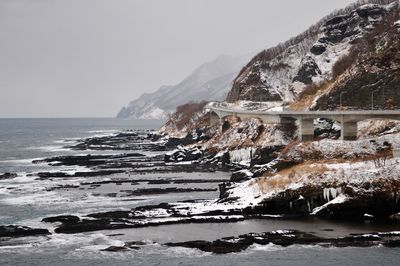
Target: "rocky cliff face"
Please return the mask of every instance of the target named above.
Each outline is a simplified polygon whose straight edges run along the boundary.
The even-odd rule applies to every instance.
[[[229,103],[240,100],[261,101],[276,101],[291,102],[297,99],[302,92],[311,84],[318,84],[333,79],[332,72],[333,67],[341,57],[348,55],[352,47],[371,31],[386,17],[398,9],[399,1],[368,1],[383,3],[362,5],[358,3],[328,16],[300,35],[278,46],[261,52],[245,66],[235,80],[233,86],[226,99]]]
[[[122,108],[117,117],[120,118],[146,119],[162,119],[166,118],[168,114],[173,112],[177,106],[193,101],[211,100],[216,101],[224,99],[231,86],[234,78],[248,59],[248,56],[234,57],[224,55],[219,57],[213,61],[202,65],[198,68],[188,77],[180,83],[174,86],[164,86],[153,93],[147,93],[135,100],[129,103],[128,106]]]
[[[385,24],[374,32],[371,33],[371,36],[355,46],[357,51],[355,55],[350,55],[353,62],[339,77],[318,96],[314,100],[313,109],[321,110],[336,109],[340,107],[340,95],[342,95],[342,107],[348,109],[400,109],[400,25],[397,21],[400,19],[399,12],[387,20]]]

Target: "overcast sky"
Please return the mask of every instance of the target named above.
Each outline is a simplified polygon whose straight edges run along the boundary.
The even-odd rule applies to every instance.
[[[347,6],[352,0],[219,0],[0,0],[0,117],[114,117],[121,107],[145,92],[153,92],[162,85],[178,83],[200,64],[212,60],[220,54],[240,55],[260,51],[292,37],[335,9]]]

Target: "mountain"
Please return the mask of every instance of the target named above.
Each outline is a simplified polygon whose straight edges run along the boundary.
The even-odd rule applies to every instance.
[[[283,105],[299,100],[306,95],[315,93],[329,87],[327,83],[333,83],[336,78],[346,69],[353,63],[350,57],[360,52],[354,47],[359,47],[360,42],[365,42],[366,36],[374,31],[376,26],[383,20],[394,13],[398,14],[399,1],[377,0],[360,1],[344,9],[336,11],[323,19],[303,33],[275,47],[262,51],[249,62],[235,79],[233,86],[226,99],[228,102],[243,101],[281,101]],[[309,101],[295,107],[297,108],[308,109],[315,103]],[[375,36],[381,36],[375,32]],[[319,106],[327,106],[319,103]]]
[[[118,113],[117,118],[148,119],[162,119],[167,117],[167,115],[175,110],[177,106],[193,101],[212,100],[214,101],[223,100],[231,87],[233,80],[237,75],[239,71],[248,60],[249,56],[240,56],[236,57],[224,55],[221,55],[213,61],[205,63],[192,72],[188,77],[178,84],[173,86],[163,86],[153,93],[145,93],[137,99],[132,101]]]

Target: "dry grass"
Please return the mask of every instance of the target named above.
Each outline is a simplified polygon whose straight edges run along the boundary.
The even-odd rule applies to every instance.
[[[316,98],[320,96],[328,90],[333,83],[332,79],[331,81],[326,81],[320,84],[311,84],[304,88],[303,92],[300,93],[298,99],[290,104],[289,107],[292,110],[296,111],[300,111],[308,109],[312,104],[312,103]]]
[[[274,175],[266,174],[263,176],[256,179],[249,184],[252,185],[257,184],[260,192],[264,194],[272,190],[282,190],[286,189],[289,185],[297,183],[302,182],[304,178],[309,179],[313,177],[319,177],[323,174],[329,170],[325,165],[321,163],[309,162],[305,162],[305,163],[288,168],[280,171]]]

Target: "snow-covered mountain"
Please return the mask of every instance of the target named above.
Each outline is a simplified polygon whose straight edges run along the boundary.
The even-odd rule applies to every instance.
[[[169,113],[174,112],[177,106],[193,101],[214,101],[223,100],[232,86],[233,80],[248,60],[250,56],[240,56],[236,57],[224,55],[221,55],[213,61],[205,63],[192,72],[188,77],[178,84],[173,86],[163,86],[153,93],[148,93],[144,94],[137,99],[132,101],[118,113],[117,118],[147,119],[165,119]]]
[[[399,1],[389,0],[364,0],[356,3],[344,9],[336,11],[321,20],[303,33],[275,47],[262,51],[251,60],[242,70],[234,82],[233,86],[226,99],[228,102],[243,101],[280,101],[288,103],[297,99],[307,86],[312,84],[317,86],[333,78],[332,69],[339,60],[349,54],[353,46],[359,42],[367,34],[372,31],[379,22],[398,8]]]

